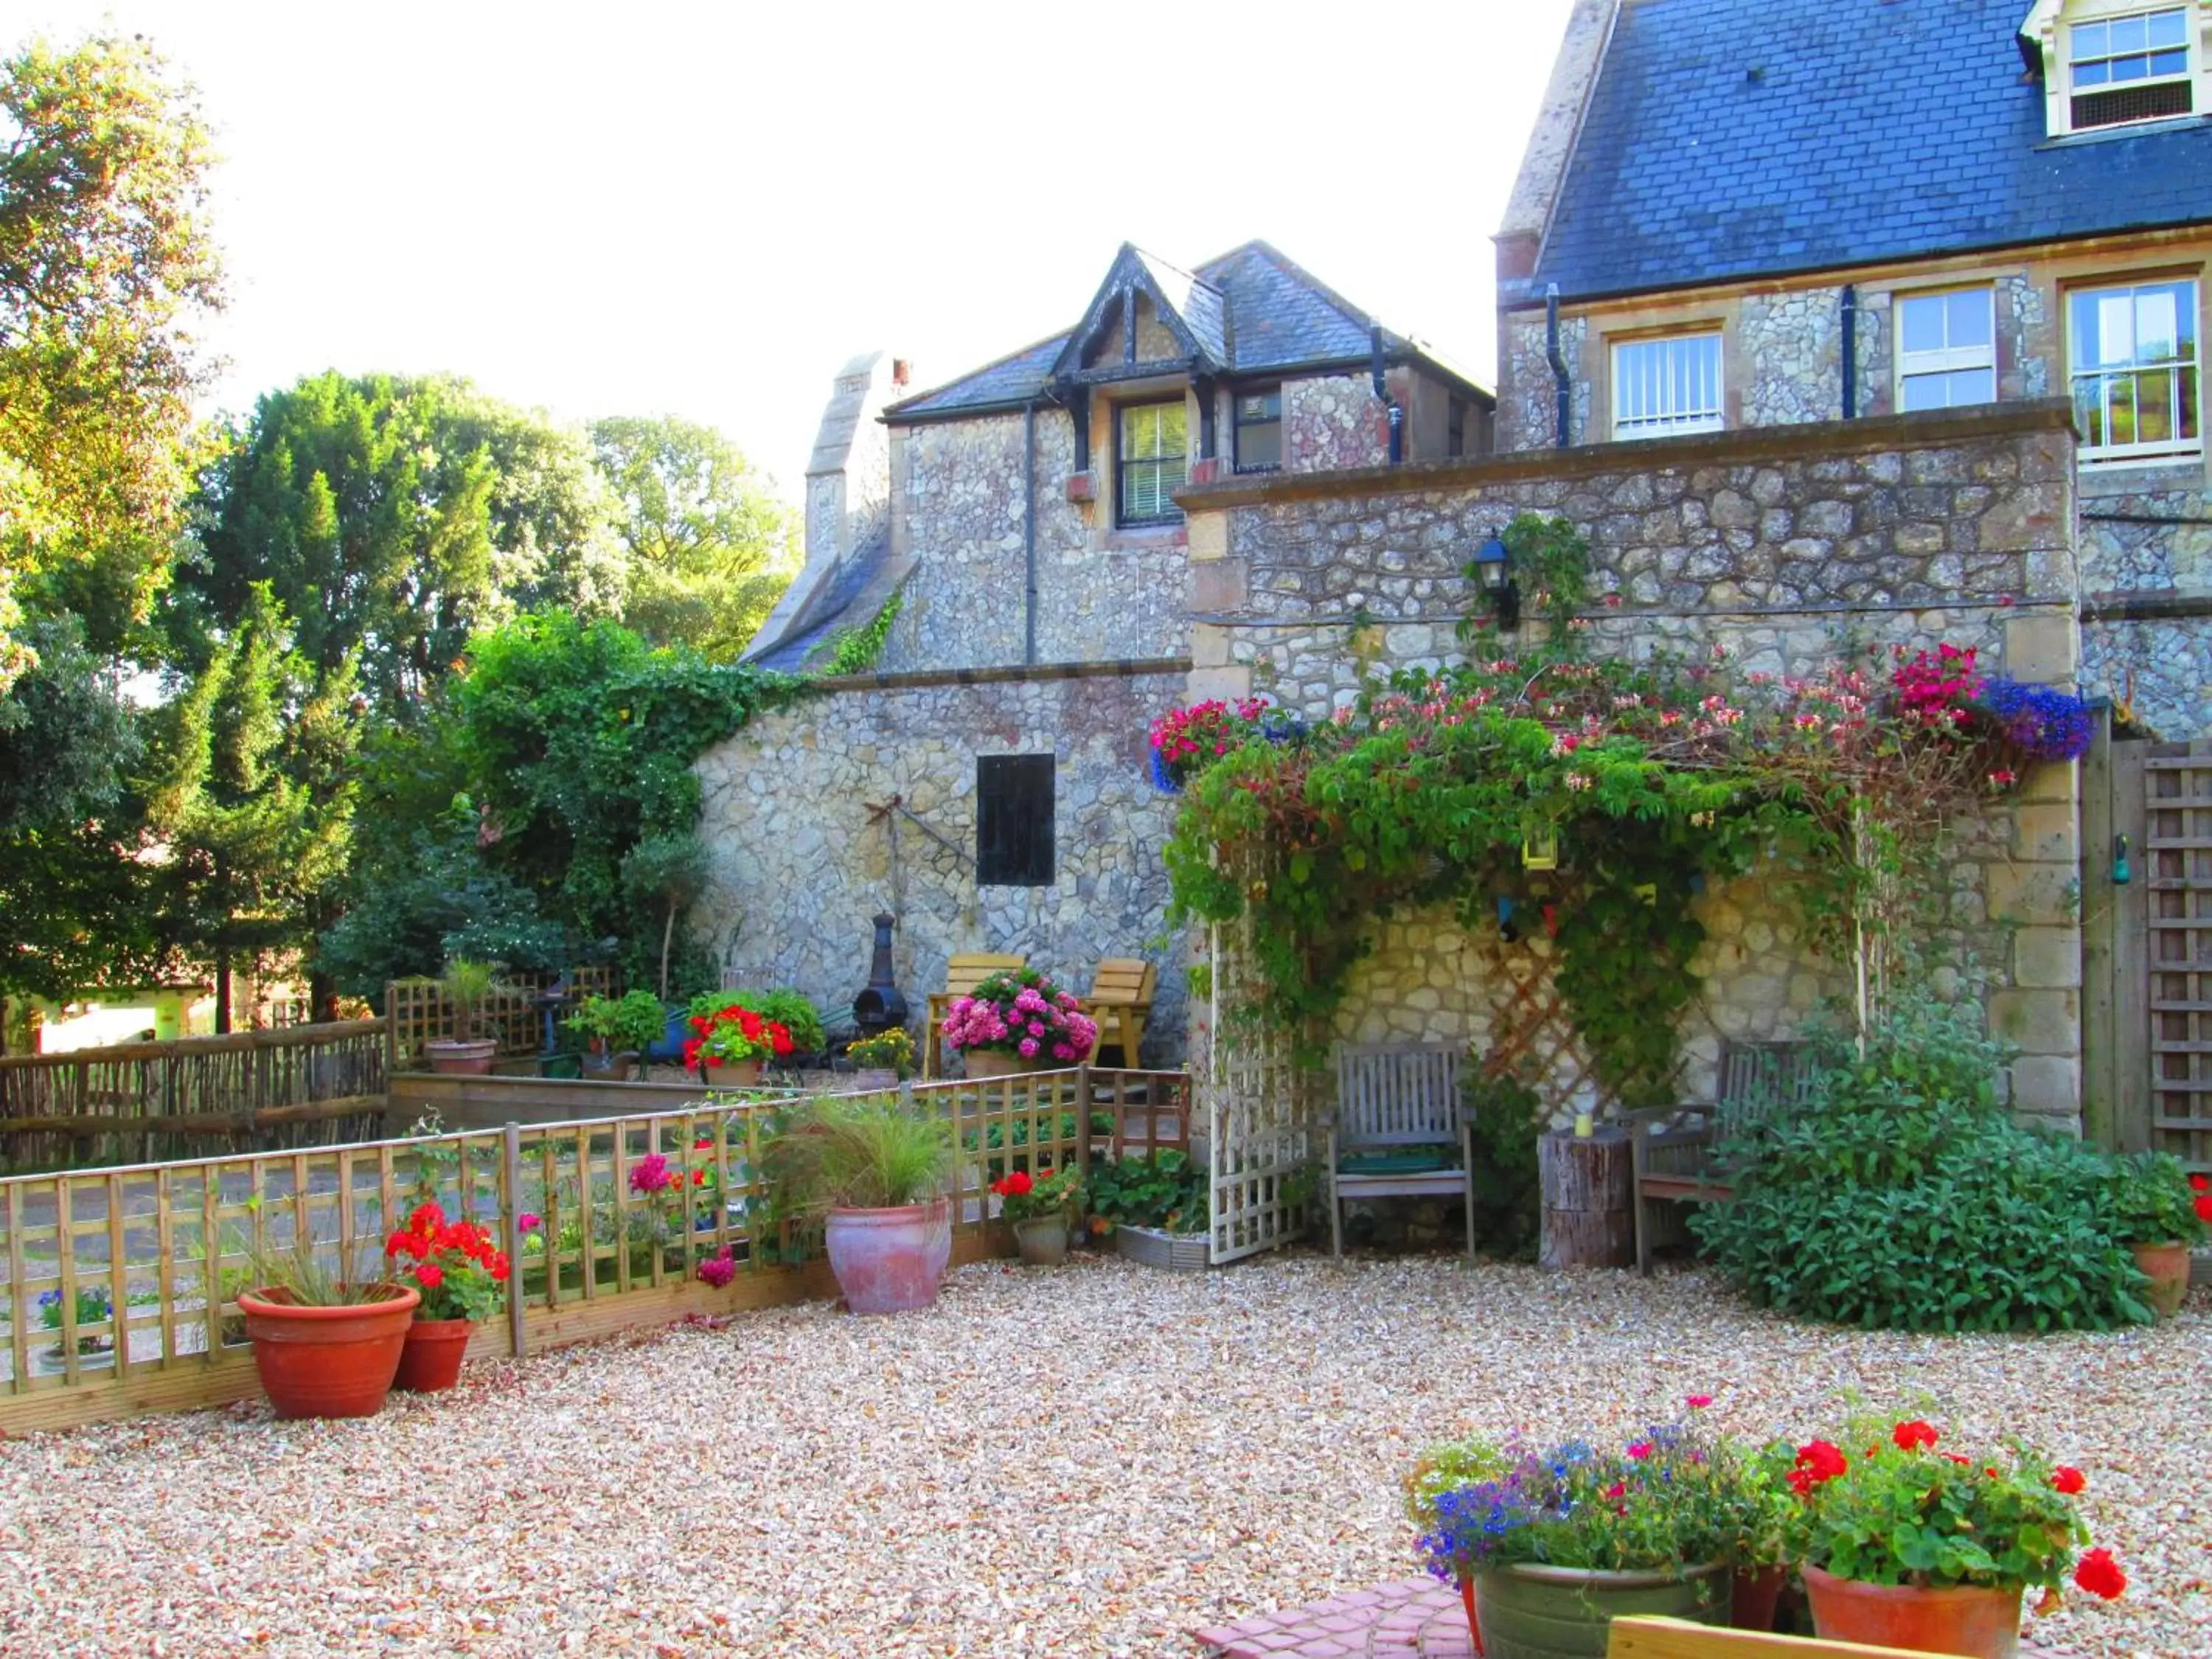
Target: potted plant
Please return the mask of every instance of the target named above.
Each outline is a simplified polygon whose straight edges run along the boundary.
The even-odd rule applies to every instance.
[[[769,1057],[785,1057],[794,1052],[794,1043],[788,1028],[732,1000],[702,1013],[695,1012],[690,1022],[695,1035],[684,1044],[684,1059],[686,1068],[697,1067],[708,1085],[720,1086],[750,1086],[759,1083]]]
[[[64,1294],[58,1288],[40,1293],[37,1299],[40,1328],[55,1334],[52,1346],[38,1351],[36,1368],[52,1373],[66,1370],[68,1340],[64,1334]],[[73,1297],[74,1326],[81,1334],[84,1327],[108,1322],[112,1312],[108,1297],[101,1290],[78,1288]],[[102,1369],[112,1364],[114,1337],[79,1334],[74,1341],[80,1370]]]
[[[486,997],[501,989],[494,964],[464,957],[451,958],[438,981],[453,1012],[453,1036],[428,1039],[424,1046],[433,1072],[449,1074],[483,1075],[490,1073],[498,1047],[495,1039],[476,1036],[481,1006]]]
[[[1180,1149],[1161,1148],[1152,1154],[1093,1161],[1088,1195],[1094,1233],[1102,1239],[1110,1235],[1118,1254],[1149,1266],[1179,1270],[1202,1270],[1209,1264],[1209,1183],[1206,1171]]]
[[[1068,1247],[1070,1222],[1080,1201],[1083,1191],[1079,1170],[1069,1166],[1056,1171],[1048,1170],[1034,1176],[1026,1170],[1015,1170],[991,1185],[990,1191],[1001,1200],[1001,1216],[1012,1224],[1021,1260],[1032,1265],[1059,1266],[1065,1261]]]
[[[903,1026],[893,1026],[877,1035],[857,1039],[848,1048],[848,1056],[854,1066],[854,1087],[861,1091],[883,1092],[894,1089],[899,1082],[912,1075],[915,1064],[915,1049],[910,1035]]]
[[[883,1096],[821,1097],[797,1107],[761,1156],[779,1212],[787,1214],[827,1206],[826,1247],[833,1273],[851,1310],[862,1314],[894,1312],[932,1305],[950,1254],[951,1205],[943,1190],[954,1163],[951,1137],[947,1123],[908,1111]]]
[[[1579,1439],[1540,1450],[1527,1443],[1478,1437],[1429,1451],[1408,1481],[1408,1510],[1421,1528],[1418,1548],[1432,1574],[1460,1586],[1477,1648],[1490,1659],[1553,1659],[1604,1654],[1611,1620],[1630,1613],[1661,1614],[1724,1625],[1730,1613],[1729,1547],[1734,1520],[1731,1486],[1712,1446],[1686,1429],[1669,1425],[1617,1449],[1601,1450]]]
[[[1097,1025],[1080,1011],[1077,1000],[1033,969],[997,972],[981,981],[971,995],[951,999],[940,1029],[946,1050],[962,1053],[969,1079],[1039,1070],[1048,1060],[1062,1066],[1079,1064],[1090,1055],[1097,1043]]]
[[[2109,1209],[2108,1226],[2114,1239],[2128,1247],[2149,1284],[2147,1298],[2160,1319],[2172,1318],[2179,1310],[2189,1286],[2191,1246],[2205,1237],[2207,1218],[2212,1218],[2212,1182],[2202,1174],[2185,1176],[2179,1161],[2169,1153],[2143,1152],[2115,1159],[2106,1195]]]
[[[586,1040],[592,1054],[600,1058],[599,1068],[610,1073],[610,1080],[623,1080],[639,1063],[645,1050],[662,1034],[667,1018],[662,1003],[650,991],[636,990],[617,999],[593,994],[586,996],[563,1023],[567,1028]]]
[[[1816,1439],[1799,1448],[1790,1479],[1804,1499],[1791,1539],[1820,1637],[1976,1659],[2011,1659],[2016,1651],[2022,1594],[2031,1584],[2056,1594],[2069,1567],[2079,1588],[2110,1600],[2124,1589],[2125,1577],[2106,1549],[2075,1555],[2088,1534],[2073,1501],[2086,1484],[2081,1471],[2053,1463],[2028,1448],[1967,1456],[1944,1446],[1932,1425],[1917,1419],[1893,1424],[1856,1422],[1838,1443]]]
[[[689,1012],[693,1018],[709,1017],[733,1007],[744,1009],[784,1027],[793,1046],[788,1054],[780,1054],[779,1058],[809,1057],[819,1054],[827,1044],[827,1031],[819,1012],[805,995],[787,988],[766,991],[730,990],[704,992],[692,999]]]
[[[256,1261],[257,1290],[241,1291],[237,1298],[264,1389],[278,1418],[370,1416],[380,1410],[394,1376],[420,1296],[416,1289],[386,1280],[357,1282],[343,1279],[325,1268],[312,1242],[285,1255]]]
[[[495,1248],[490,1231],[477,1223],[464,1220],[449,1222],[434,1200],[416,1206],[405,1226],[388,1237],[384,1252],[393,1280],[415,1288],[419,1297],[394,1380],[395,1386],[418,1392],[441,1391],[455,1384],[470,1337],[478,1323],[497,1313],[503,1305],[510,1270],[508,1258]]]

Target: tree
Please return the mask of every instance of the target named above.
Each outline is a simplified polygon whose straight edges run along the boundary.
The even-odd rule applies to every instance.
[[[799,561],[794,516],[730,442],[713,428],[665,416],[602,418],[590,428],[594,460],[618,502],[617,529],[631,557],[623,621],[654,646],[688,645],[712,662],[733,661],[748,644],[795,573]]]
[[[319,684],[348,662],[358,663],[362,690],[379,714],[410,720],[476,633],[523,608],[551,605],[590,614],[609,612],[620,602],[620,553],[608,527],[608,507],[580,439],[449,377],[343,376],[328,372],[266,396],[200,478],[198,545],[179,563],[167,622],[177,650],[196,664],[211,659],[210,641],[247,614],[254,586],[264,583],[295,622],[297,649]]]
[[[0,859],[10,838],[38,830],[63,828],[106,815],[123,800],[130,772],[143,750],[138,722],[121,696],[117,676],[107,664],[84,648],[82,628],[73,617],[34,617],[21,636],[37,659],[0,705]]]
[[[204,374],[190,325],[221,302],[219,265],[203,218],[210,143],[191,92],[169,80],[163,60],[144,41],[99,34],[65,52],[37,41],[0,64],[0,694],[4,694],[36,654],[18,630],[23,599],[81,617],[94,649],[113,653],[145,613],[164,572],[191,470],[191,398]]]

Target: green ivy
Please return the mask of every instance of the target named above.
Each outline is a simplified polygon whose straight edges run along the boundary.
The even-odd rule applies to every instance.
[[[842,630],[836,636],[826,672],[833,676],[859,674],[872,671],[878,662],[892,628],[902,608],[903,592],[895,592],[871,622],[862,629]]]

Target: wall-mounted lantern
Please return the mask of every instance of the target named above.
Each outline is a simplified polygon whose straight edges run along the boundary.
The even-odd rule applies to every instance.
[[[1503,538],[1493,535],[1480,546],[1473,561],[1472,572],[1490,605],[1500,630],[1510,631],[1517,628],[1520,598],[1518,587],[1513,579],[1511,555]]]

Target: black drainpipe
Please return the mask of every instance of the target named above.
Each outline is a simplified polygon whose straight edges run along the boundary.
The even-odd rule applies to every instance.
[[[1856,358],[1856,285],[1846,283],[1840,291],[1840,337],[1842,415],[1845,420],[1856,418],[1858,412]]]
[[[1036,401],[1033,398],[1025,403],[1024,433],[1025,501],[1024,520],[1024,665],[1034,665],[1037,660],[1036,625],[1038,588],[1036,567],[1035,448]]]
[[[1556,402],[1556,445],[1563,449],[1571,444],[1571,382],[1567,366],[1559,343],[1559,291],[1556,283],[1547,284],[1546,301],[1547,357],[1554,379]]]
[[[1389,462],[1393,468],[1401,465],[1403,458],[1403,428],[1404,411],[1399,404],[1389,398],[1386,385],[1386,367],[1382,328],[1378,323],[1370,325],[1370,369],[1374,395],[1385,407],[1389,429]]]

